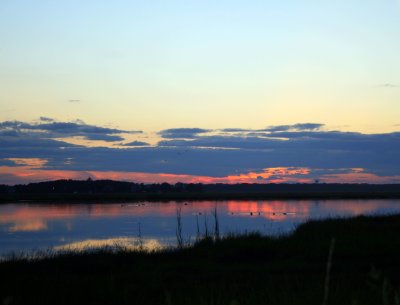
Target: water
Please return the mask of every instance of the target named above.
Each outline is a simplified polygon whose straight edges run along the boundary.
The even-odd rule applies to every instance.
[[[272,200],[252,201],[224,201],[162,202],[150,202],[126,204],[49,204],[33,203],[0,205],[0,256],[14,252],[48,249],[79,249],[92,248],[118,244],[130,248],[138,247],[141,241],[145,248],[157,248],[176,244],[177,210],[181,208],[182,232],[185,241],[194,241],[197,234],[197,222],[202,235],[207,227],[209,231],[214,231],[214,222],[213,212],[216,207],[221,234],[258,231],[264,234],[274,235],[288,233],[298,225],[310,219],[322,219],[330,217],[400,213],[400,200],[311,200],[291,201],[287,200],[271,201]]]

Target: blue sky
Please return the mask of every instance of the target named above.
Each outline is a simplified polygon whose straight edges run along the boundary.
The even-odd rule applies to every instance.
[[[190,140],[209,145],[211,138],[219,153],[226,152],[228,139],[222,138],[222,129],[231,128],[247,129],[254,132],[230,135],[240,150],[250,143],[266,141],[258,131],[271,126],[293,126],[300,123],[317,123],[323,126],[321,130],[311,130],[312,135],[297,134],[296,138],[314,138],[317,132],[338,136],[351,132],[365,136],[373,135],[397,142],[396,133],[400,128],[400,39],[400,3],[394,0],[298,1],[60,1],[2,0],[0,7],[0,122],[18,121],[28,124],[43,124],[39,117],[48,117],[59,123],[78,124],[78,128],[67,131],[44,130],[42,136],[37,135],[38,128],[16,131],[21,140],[39,143],[58,140],[92,149],[101,146],[113,151],[125,147],[126,151],[158,148],[158,160],[164,160],[169,149],[180,149],[188,144],[166,137],[161,131],[169,129],[198,128],[212,131],[200,138],[196,135]],[[312,166],[306,162],[298,162],[294,154],[286,160],[260,153],[255,162],[242,168],[228,167],[218,172],[201,173],[210,176],[224,176],[237,173],[261,172],[267,168]],[[17,141],[10,138],[16,127],[3,127],[0,151],[3,160],[22,157],[8,152]],[[391,176],[398,173],[400,166],[396,158],[388,158],[384,166],[372,169],[374,174],[392,166]],[[369,168],[355,155],[347,158],[346,168]],[[178,169],[167,169],[168,174],[196,174],[181,162]],[[113,129],[124,133],[88,133],[84,126]],[[165,163],[142,170],[154,173],[164,173]],[[23,154],[25,158],[43,158],[52,164],[50,155]],[[87,168],[102,171],[101,167],[79,163],[83,172]],[[143,169],[133,160],[129,171],[136,172]],[[197,144],[192,148],[201,155],[204,149]],[[136,149],[125,145],[134,142]],[[360,145],[374,154],[374,147],[366,148]],[[305,132],[293,129],[289,132]],[[3,168],[7,175],[10,169]]]

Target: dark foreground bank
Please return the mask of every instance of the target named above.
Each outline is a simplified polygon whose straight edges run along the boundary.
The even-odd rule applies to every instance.
[[[120,251],[115,253],[105,250],[92,253],[62,255],[35,261],[16,260],[0,263],[0,303],[5,304],[177,304],[305,304],[399,304],[400,296],[400,215],[381,217],[360,217],[349,219],[314,221],[302,225],[290,236],[275,238],[264,237],[256,234],[228,237],[215,240],[211,238],[204,239],[191,247],[154,253],[145,253]],[[331,263],[331,273],[327,279],[327,266]],[[328,260],[329,249],[333,251],[332,259]]]

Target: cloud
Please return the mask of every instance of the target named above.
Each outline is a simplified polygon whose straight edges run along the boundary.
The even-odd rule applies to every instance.
[[[15,130],[2,130],[4,131],[0,131],[0,137],[19,137],[20,134]]]
[[[47,160],[36,158],[7,158],[9,159],[4,159],[12,162],[16,165],[19,166],[23,166],[31,168],[42,168],[47,162]]]
[[[159,146],[172,147],[197,147],[222,148],[251,149],[271,149],[282,143],[277,139],[269,139],[257,136],[208,136],[190,140],[163,140],[158,143]]]
[[[54,119],[46,117],[43,117],[43,116],[39,118],[40,121],[49,122],[54,122]]]
[[[164,138],[181,139],[187,139],[194,138],[200,135],[201,134],[206,133],[211,131],[213,131],[208,129],[194,128],[172,128],[174,129],[169,129],[163,130],[158,133],[160,135]]]
[[[80,145],[76,145],[59,140],[47,139],[43,139],[36,135],[18,134],[15,136],[3,135],[0,131],[0,156],[2,151],[6,150],[25,149],[27,150],[35,148],[43,148],[41,149],[50,148],[57,148],[76,147],[80,147]]]
[[[393,84],[389,83],[385,83],[385,84],[378,85],[378,87],[385,88],[399,88],[400,86],[400,85]]]
[[[45,123],[33,125],[30,126],[30,129],[35,130],[40,130],[58,133],[58,134],[71,135],[96,134],[111,134],[130,133],[134,133],[133,131],[129,131],[111,128],[100,127],[93,125],[88,125],[83,123],[63,122],[53,122],[49,123]],[[140,133],[137,130],[136,133]]]
[[[330,140],[353,140],[358,139],[356,140],[364,139],[368,138],[368,135],[364,135],[360,133],[354,132],[327,131],[326,132],[312,131],[284,131],[280,132],[276,132],[264,134],[270,138],[276,138],[299,139],[301,138],[306,139],[318,139],[323,140],[321,139]]]
[[[41,117],[39,123],[29,123],[18,121],[8,121],[0,122],[0,137],[3,136],[23,137],[33,139],[37,138],[42,139],[61,138],[82,137],[88,140],[99,140],[109,142],[123,141],[125,139],[120,134],[128,133],[132,134],[137,133],[142,133],[142,131],[130,131],[113,128],[109,128],[86,124],[82,121],[78,120],[74,122],[57,122],[52,119],[44,117]]]
[[[32,124],[22,122],[20,121],[3,121],[5,122],[0,122],[0,131],[3,130],[14,130],[19,131],[22,129],[29,129],[31,125]]]
[[[227,128],[219,130],[223,132],[229,132],[227,133],[234,132],[232,133],[239,132],[250,132],[255,131],[257,130],[250,129],[234,128]]]
[[[79,99],[71,99],[67,101],[70,103],[79,103],[82,101]]]
[[[224,149],[230,148],[235,150],[223,152],[234,163],[241,164],[240,160],[251,158],[246,164],[250,167],[256,167],[262,164],[266,167],[289,166],[294,166],[318,168],[351,168],[358,167],[363,168],[386,175],[394,175],[400,173],[400,133],[375,134],[371,135],[353,132],[325,131],[305,132],[291,132],[269,133],[264,135],[242,136],[206,136],[190,140],[177,140],[161,141],[159,145],[165,147],[173,147],[177,149]],[[239,154],[243,157],[233,157]]]
[[[149,146],[150,144],[146,142],[138,141],[134,141],[132,142],[121,144],[119,145],[124,146],[129,146],[127,147],[134,146]]]
[[[125,139],[122,137],[117,135],[99,134],[93,133],[95,134],[87,134],[83,136],[88,140],[99,141],[114,142],[118,141],[122,141]]]
[[[266,131],[272,132],[289,131],[289,130],[296,131],[314,130],[318,130],[321,129],[324,125],[325,124],[315,123],[297,123],[299,124],[289,125],[283,125],[271,126],[263,130]]]
[[[206,136],[190,140],[164,140],[159,142],[159,146],[186,147],[211,147],[224,148],[247,149],[288,150],[299,151],[316,149],[319,150],[339,150],[346,151],[375,150],[400,149],[400,133],[398,132],[383,134],[376,134],[372,135],[352,132],[328,131],[300,132],[286,132],[266,133],[262,134],[258,133],[251,133],[246,136]]]
[[[356,181],[366,181],[369,176],[371,181],[391,181],[400,174],[400,132],[374,134],[321,130],[322,124],[308,123],[278,126],[271,131],[245,130],[238,128],[214,130],[195,128],[177,128],[160,131],[167,136],[155,146],[149,146],[147,142],[134,141],[113,147],[89,147],[71,144],[58,140],[70,136],[83,136],[88,139],[113,141],[121,142],[122,134],[128,131],[91,125],[80,122],[54,122],[37,124],[14,121],[0,122],[0,171],[3,181],[14,179],[10,173],[18,168],[19,173],[24,170],[32,173],[33,169],[24,169],[22,165],[9,160],[14,159],[39,159],[47,162],[36,177],[44,177],[52,171],[52,177],[61,177],[67,173],[72,177],[83,177],[89,173],[103,173],[99,177],[119,177],[144,179],[145,175],[153,175],[146,178],[163,179],[164,175],[172,175],[167,177],[171,181],[173,176],[178,180],[180,176],[191,177],[208,177],[200,181],[226,181],[221,178],[234,176],[243,181],[279,181],[301,181],[317,179],[325,176],[330,181],[344,179]],[[287,171],[283,174],[275,170],[270,179],[263,178],[268,170],[277,168],[296,169],[307,169],[308,173],[296,174],[292,171]],[[25,173],[25,178],[20,174],[17,179],[34,179]],[[354,168],[363,169],[355,173]],[[359,180],[354,180],[357,174]]]
[[[248,133],[271,132],[270,133],[276,132],[289,131],[311,131],[320,130],[324,125],[325,124],[315,123],[297,123],[299,124],[287,125],[278,125],[270,126],[264,129],[250,129],[234,128],[230,128],[220,129],[220,131],[230,133],[230,132],[235,133],[237,132]]]

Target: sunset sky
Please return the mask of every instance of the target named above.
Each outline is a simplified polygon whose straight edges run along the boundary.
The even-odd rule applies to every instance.
[[[343,182],[400,183],[400,0],[345,0],[213,1],[55,0],[0,0],[0,185],[67,178],[80,179],[111,179],[144,182],[200,182],[204,183],[273,182]]]

